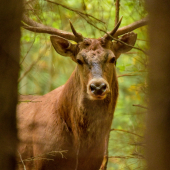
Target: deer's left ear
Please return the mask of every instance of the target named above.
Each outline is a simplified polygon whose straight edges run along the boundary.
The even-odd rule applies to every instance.
[[[117,58],[119,57],[121,53],[124,53],[129,51],[133,48],[131,47],[130,47],[117,41],[118,42],[113,42],[113,49]],[[133,33],[135,32],[131,32],[126,34],[125,34],[119,38],[120,40],[132,46],[134,46],[135,43],[137,38],[137,34]]]
[[[76,44],[72,44],[71,42],[66,39],[59,36],[53,35],[49,37],[51,38],[50,39],[53,46],[57,53],[58,53],[63,56],[68,56],[72,58],[74,58],[76,48]]]

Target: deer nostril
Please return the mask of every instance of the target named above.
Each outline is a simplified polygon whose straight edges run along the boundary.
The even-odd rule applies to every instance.
[[[104,92],[105,92],[107,87],[105,83],[102,83],[100,86],[101,91]]]
[[[101,95],[106,91],[107,87],[108,86],[104,83],[98,84],[93,83],[90,85],[90,89],[93,94],[97,95]]]
[[[91,84],[90,87],[90,89],[93,93],[96,89],[96,88],[95,84]]]

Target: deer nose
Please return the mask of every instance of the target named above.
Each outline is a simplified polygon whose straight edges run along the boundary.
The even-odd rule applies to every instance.
[[[105,93],[107,88],[107,85],[104,83],[94,83],[90,84],[90,89],[93,94],[97,95],[101,95]]]

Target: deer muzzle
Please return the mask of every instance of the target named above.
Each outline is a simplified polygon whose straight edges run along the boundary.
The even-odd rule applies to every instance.
[[[105,79],[101,78],[93,78],[88,84],[87,88],[87,92],[90,98],[90,99],[95,100],[103,100],[107,95],[110,91],[110,89],[109,85]]]

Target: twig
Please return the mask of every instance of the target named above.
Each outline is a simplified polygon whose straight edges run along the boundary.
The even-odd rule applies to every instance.
[[[142,146],[144,147],[147,146],[143,143],[137,142],[139,143],[135,142],[134,143],[130,143],[130,145],[138,146]]]
[[[111,158],[116,158],[117,159],[118,158],[123,159],[127,159],[136,158],[133,156],[111,156],[107,157],[110,159]]]
[[[35,37],[34,40],[27,52],[26,54],[20,63],[20,66],[22,64],[28,54],[32,47],[35,41]]]
[[[35,0],[27,0],[29,1],[24,1],[25,5]]]
[[[38,157],[33,159],[29,158],[31,159],[27,159],[23,160],[26,162],[31,161],[35,160],[33,161],[39,160],[43,160],[54,161],[54,159],[48,158]]]
[[[106,170],[107,165],[108,161],[108,156],[106,155],[105,154],[101,165],[99,170]]]
[[[136,158],[140,159],[144,159],[146,158],[142,155],[136,152],[135,152],[130,155],[134,156]]]
[[[24,170],[26,170],[26,169],[23,159],[22,161],[22,157],[20,153],[18,151],[19,156],[24,168]]]
[[[31,71],[34,66],[34,64],[35,66],[38,61],[39,61],[42,56],[40,55],[35,62],[33,62],[30,66],[22,75],[18,80],[18,83]]]
[[[143,65],[146,66],[146,60],[145,63],[140,60],[137,58],[134,59]]]
[[[138,154],[134,153],[130,155],[134,155],[132,156],[111,156],[107,158],[114,158],[118,159],[116,158],[125,159],[133,159],[131,158],[135,159],[133,158],[137,159],[135,158],[140,159],[145,159],[144,156],[137,153]]]
[[[18,80],[19,83],[25,76],[25,75],[29,73],[30,71],[34,66],[34,64],[35,66],[40,59],[41,59],[42,55],[43,53],[44,55],[44,51],[46,51],[49,46],[45,46],[47,47],[43,50],[42,54],[40,54],[36,61],[31,64],[30,66],[22,75]]]
[[[139,107],[145,109],[149,109],[146,107],[141,105],[137,105],[133,104],[132,106],[134,106]]]
[[[116,6],[115,19],[115,27],[118,22],[119,20],[119,13],[120,1],[118,0],[116,0],[115,6]]]
[[[46,1],[57,5],[62,6],[62,7],[74,12],[78,13],[76,14],[81,14],[86,16],[89,17],[90,17],[96,20],[105,24],[105,22],[97,18],[96,18],[93,16],[89,14],[85,13],[82,12],[71,8],[64,5],[60,3],[51,1],[49,0],[44,0]]]
[[[141,136],[132,132],[121,129],[112,129],[109,131],[119,131],[124,132],[135,135],[139,137],[143,138],[143,136]]]
[[[112,39],[125,45],[138,50],[141,51],[146,55],[149,55],[145,52],[147,51],[142,50],[142,49],[128,44],[120,40],[115,38],[106,32]]]
[[[36,14],[36,16],[39,20],[41,23],[41,20],[37,14],[36,12],[35,14],[35,10],[31,4],[28,4],[30,8],[30,10],[31,8],[34,14],[35,16]]]
[[[148,40],[140,39],[136,39],[139,41],[150,42]]]
[[[63,154],[63,153],[67,153],[68,150],[64,150],[60,151],[53,151],[43,154],[37,156],[22,160],[24,162],[36,160],[43,160],[41,159],[50,160],[55,160],[53,159],[45,158],[42,156],[52,155],[50,156],[55,156],[56,152],[57,153],[61,154],[62,158],[65,158]],[[20,160],[19,164],[21,162]]]
[[[125,74],[117,76],[118,78],[126,76],[137,76],[137,74],[136,74],[128,73],[130,74]]]
[[[41,102],[43,101],[37,101],[29,100],[26,100],[22,101],[17,101],[20,102],[27,102],[25,103],[30,102],[34,103]]]

